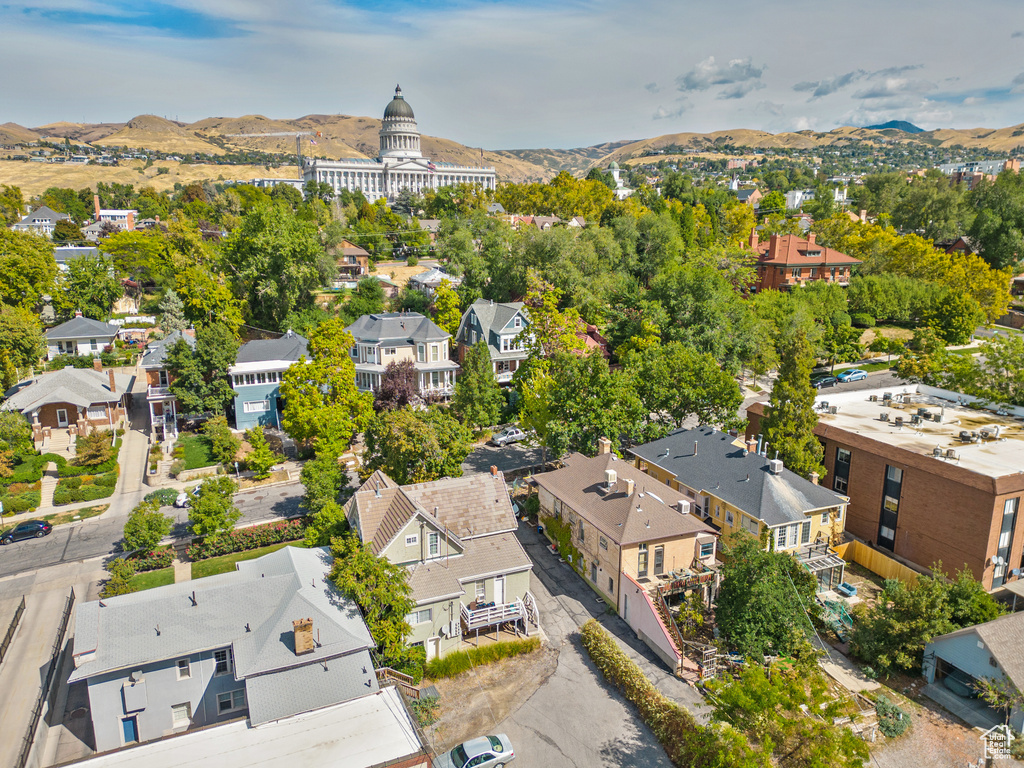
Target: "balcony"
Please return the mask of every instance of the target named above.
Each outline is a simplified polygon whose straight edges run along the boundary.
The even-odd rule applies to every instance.
[[[506,371],[506,372],[495,373],[495,378],[498,384],[511,383],[514,373]]]
[[[164,400],[173,397],[168,386],[154,386],[150,385],[147,390],[147,400]]]
[[[487,606],[471,610],[464,605],[461,606],[461,618],[463,634],[482,629],[486,629],[509,622],[517,623],[526,619],[526,609],[521,599],[513,602]]]

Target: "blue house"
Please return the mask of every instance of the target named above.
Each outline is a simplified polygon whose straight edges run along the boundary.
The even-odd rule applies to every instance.
[[[307,354],[307,340],[290,330],[278,339],[251,341],[241,346],[234,365],[228,371],[234,393],[235,428],[245,430],[258,425],[280,427],[280,412],[283,407],[279,392],[279,382],[284,371]]]

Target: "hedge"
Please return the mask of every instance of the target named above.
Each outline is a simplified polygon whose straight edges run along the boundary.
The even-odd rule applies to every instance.
[[[138,573],[161,569],[171,565],[173,558],[173,551],[168,547],[143,554],[139,553],[131,555],[128,559]]]
[[[3,504],[3,508],[4,514],[13,514],[30,511],[37,509],[41,502],[41,495],[40,491],[29,491],[18,494],[3,496],[0,500]]]
[[[54,506],[86,501],[94,501],[111,496],[114,492],[114,487],[91,484],[86,484],[76,489],[65,487],[59,485],[54,489],[53,502]]]
[[[866,313],[855,313],[851,315],[851,322],[853,326],[864,328],[870,328],[875,326],[876,322],[875,318]]]
[[[144,497],[144,501],[157,501],[162,506],[167,506],[171,505],[175,502],[180,491],[173,488],[162,488],[149,493]]]
[[[457,651],[433,659],[427,662],[424,669],[424,675],[435,680],[458,675],[474,667],[495,662],[499,660],[533,652],[540,648],[539,636],[525,639],[488,644],[463,651]]]
[[[187,556],[193,562],[223,555],[255,549],[274,544],[304,539],[305,518],[265,524],[232,531],[213,541],[199,541],[189,546]]]
[[[674,765],[698,768],[727,765],[743,766],[761,764],[760,760],[741,734],[728,726],[699,726],[690,713],[658,691],[639,667],[620,648],[596,620],[591,619],[580,628],[582,643],[592,661],[610,683],[637,708],[638,713],[665,749]]]

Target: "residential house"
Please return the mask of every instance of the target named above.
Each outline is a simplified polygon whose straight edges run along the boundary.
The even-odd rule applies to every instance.
[[[166,366],[166,356],[169,349],[181,339],[191,347],[195,348],[195,337],[192,331],[173,331],[160,340],[152,342],[146,347],[139,365],[145,373],[147,382],[147,400],[149,408],[151,431],[157,440],[176,438],[178,434],[177,424],[178,404],[175,397],[168,388],[173,378]]]
[[[752,229],[748,247],[756,254],[757,290],[785,290],[817,280],[848,285],[854,267],[860,264],[860,260],[816,243],[814,232],[808,233],[807,239],[792,235],[772,235],[767,242],[760,242],[756,229]]]
[[[938,249],[950,254],[972,255],[978,252],[979,248],[977,241],[973,238],[968,236],[960,236],[955,239],[936,241],[934,246]]]
[[[1024,656],[1021,652],[1021,639],[1024,634],[1024,613],[1009,613],[993,620],[933,638],[925,647],[922,672],[929,684],[940,684],[957,696],[964,709],[972,710],[982,721],[969,723],[984,728],[1003,723],[1007,713],[993,708],[977,697],[974,685],[977,681],[988,678],[999,682],[1007,682],[1018,691],[1024,690]],[[1018,734],[1024,727],[1024,709],[1018,702],[1013,705],[1009,713],[1009,724]]]
[[[459,365],[449,357],[449,343],[451,336],[426,317],[417,312],[365,314],[345,330],[353,336],[355,342],[350,353],[355,363],[357,387],[362,391],[376,391],[380,384],[380,379],[389,363],[412,359],[417,370],[419,393],[423,395],[451,396]]]
[[[77,607],[71,683],[86,682],[96,750],[100,752],[245,718],[252,728],[372,694],[379,689],[369,650],[375,646],[355,604],[338,592],[328,578],[333,558],[326,549],[284,548],[262,557],[238,563],[234,572],[81,604]]]
[[[332,286],[337,289],[355,283],[369,272],[369,252],[347,240],[343,240],[341,244],[335,249],[337,273]]]
[[[424,648],[428,660],[459,648],[464,638],[510,628],[516,634],[531,634],[539,628],[539,618],[530,588],[531,561],[516,538],[517,520],[501,473],[479,474],[401,486],[379,471],[372,473],[346,505],[346,515],[351,526],[373,553],[407,569],[415,607],[407,619],[412,629],[408,644]]]
[[[754,188],[752,189],[736,189],[735,193],[739,202],[746,204],[757,210],[763,195],[759,189]]]
[[[32,425],[34,441],[39,442],[50,435],[51,429],[68,429],[71,435],[87,434],[97,429],[112,429],[124,419],[131,406],[131,392],[135,379],[133,375],[98,370],[67,367],[61,370],[43,374],[38,377],[19,384],[6,393],[6,399],[0,408],[21,412]]]
[[[414,219],[420,229],[429,233],[431,243],[436,242],[436,238],[440,228],[441,220],[437,219]]]
[[[842,541],[849,498],[802,477],[784,467],[782,460],[769,459],[758,450],[758,443],[708,426],[694,429],[678,430],[661,439],[629,449],[639,469],[682,494],[691,504],[696,515],[724,534],[746,531],[760,539],[770,541],[775,550],[789,552],[798,558],[815,577],[821,590],[832,589],[843,581],[844,563],[829,547]]]
[[[105,209],[101,208],[99,195],[94,195],[94,223],[102,225],[106,223],[125,231],[133,231],[135,228],[135,220],[138,214],[137,210],[121,209]]]
[[[567,222],[567,226],[571,228],[578,229],[582,229],[586,227],[586,222],[584,218],[580,216],[574,216]]]
[[[290,330],[277,339],[255,340],[242,345],[237,354],[235,364],[228,369],[230,383],[235,392],[234,405],[234,419],[237,430],[245,430],[258,425],[280,427],[280,412],[282,408],[279,385],[283,372],[308,354],[307,340]]]
[[[607,359],[610,357],[609,345],[607,339],[601,335],[596,326],[591,324],[585,323],[580,319],[578,328],[575,335],[584,345],[586,351],[576,354],[589,354],[593,352],[597,352]]]
[[[453,288],[458,287],[462,282],[461,278],[450,275],[442,270],[435,267],[431,268],[424,272],[410,277],[408,283],[410,287],[418,290],[431,297],[443,281],[447,281]]]
[[[1018,513],[1024,492],[1024,444],[1014,437],[1024,428],[1024,408],[977,403],[969,396],[924,385],[905,384],[883,389],[818,395],[815,406],[819,415],[813,432],[824,447],[825,485],[849,497],[845,531],[897,559],[924,570],[939,562],[951,571],[967,566],[988,591],[998,589],[1019,578],[1024,558],[1024,536],[1017,534]],[[748,406],[748,437],[757,437],[766,408],[762,402]]]
[[[54,257],[59,271],[66,271],[69,263],[80,258],[91,258],[95,259],[100,257],[100,253],[98,247],[72,246],[59,246],[54,248]]]
[[[59,355],[86,356],[96,356],[103,352],[105,348],[112,345],[120,330],[120,326],[83,317],[81,312],[76,312],[74,317],[66,322],[47,331],[44,335],[47,351],[47,358],[52,360]]]
[[[522,302],[498,303],[478,298],[465,312],[455,337],[458,347],[458,360],[462,363],[469,348],[480,341],[484,341],[490,354],[495,377],[500,384],[510,383],[514,373],[528,356],[529,322],[528,312]]]
[[[40,206],[32,211],[26,216],[11,226],[12,230],[37,234],[50,238],[58,221],[71,219],[68,214],[55,212],[47,206]]]

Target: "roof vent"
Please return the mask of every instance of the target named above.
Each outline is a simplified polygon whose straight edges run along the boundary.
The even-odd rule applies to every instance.
[[[769,469],[771,473],[777,475],[781,474],[784,466],[782,460],[778,459],[770,459],[769,462]]]

